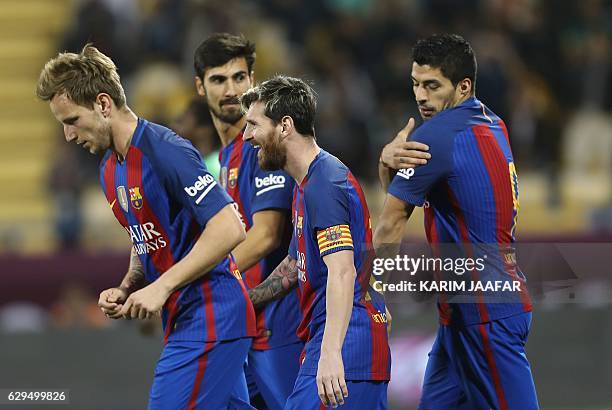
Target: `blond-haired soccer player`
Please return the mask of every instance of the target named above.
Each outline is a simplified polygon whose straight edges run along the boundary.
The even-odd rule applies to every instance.
[[[39,78],[37,94],[40,99],[48,101],[53,115],[63,125],[66,141],[75,143],[95,154],[104,155],[100,165],[100,181],[112,212],[128,234],[133,244],[129,269],[122,282],[100,294],[99,305],[109,318],[147,318],[161,311],[164,333],[164,346],[155,373],[149,401],[149,409],[226,408],[231,401],[249,409],[243,366],[255,329],[254,310],[229,252],[245,238],[245,232],[231,199],[208,172],[200,155],[190,143],[166,128],[138,117],[128,106],[115,64],[93,46],[87,44],[80,53],[62,53],[47,62]]]

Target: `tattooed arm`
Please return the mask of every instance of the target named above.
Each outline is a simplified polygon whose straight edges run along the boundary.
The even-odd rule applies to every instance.
[[[128,271],[118,287],[107,289],[100,293],[98,304],[102,311],[110,318],[117,319],[123,317],[119,313],[129,295],[143,286],[145,282],[145,278],[144,269],[136,250],[132,247]]]
[[[119,286],[119,288],[125,289],[127,292],[129,294],[139,289],[144,285],[145,281],[145,277],[144,268],[135,248],[133,247],[131,252],[129,268],[127,273]]]
[[[273,300],[282,298],[292,290],[297,287],[298,276],[297,261],[288,255],[266,279],[256,287],[248,291],[251,300],[255,308],[258,308]]]

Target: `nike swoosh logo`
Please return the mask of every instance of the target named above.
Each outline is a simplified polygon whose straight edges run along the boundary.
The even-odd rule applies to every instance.
[[[115,204],[117,200],[116,199],[110,204],[110,208],[112,209]]]

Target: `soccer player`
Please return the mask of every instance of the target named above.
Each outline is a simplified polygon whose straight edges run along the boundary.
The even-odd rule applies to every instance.
[[[247,288],[253,288],[265,279],[287,254],[291,233],[290,217],[293,179],[281,170],[262,170],[257,162],[257,150],[250,144],[244,142],[243,133],[246,123],[238,98],[253,85],[253,67],[255,60],[255,45],[243,37],[225,33],[218,33],[207,38],[194,53],[195,85],[198,93],[206,99],[218,134],[222,144],[220,155],[221,171],[220,182],[237,205],[247,232],[246,240],[238,245],[232,252],[239,270],[243,273]],[[285,298],[268,304],[257,312],[257,334],[250,351],[246,370],[250,394],[255,401],[259,391],[269,410],[282,409],[293,388],[299,368],[299,358],[304,345],[296,331],[301,318],[296,291]]]
[[[461,36],[444,34],[421,39],[413,49],[412,82],[417,104],[424,124],[412,133],[412,140],[428,144],[431,157],[425,165],[399,171],[391,181],[374,238],[376,248],[401,242],[404,227],[415,206],[425,206],[425,228],[428,240],[434,249],[444,252],[444,243],[463,250],[463,255],[480,256],[486,253],[483,272],[472,272],[472,279],[496,277],[506,281],[516,280],[525,285],[525,277],[517,266],[513,246],[518,206],[517,178],[505,123],[475,97],[476,61],[470,45]],[[429,356],[419,409],[537,409],[538,405],[533,379],[524,348],[530,328],[531,306],[528,294],[524,290],[500,299],[497,294],[480,294],[461,303],[449,303],[448,295],[441,295],[438,300],[440,324],[436,340]],[[381,171],[383,185],[389,185],[391,172],[385,165],[394,150],[395,141],[383,151]],[[405,139],[412,131],[415,123],[412,119],[396,140]]]
[[[63,126],[66,140],[80,145],[94,154],[104,154],[100,166],[100,180],[111,210],[127,232],[133,244],[129,269],[120,285],[102,292],[99,299],[100,308],[110,318],[148,318],[161,312],[164,334],[164,346],[156,368],[149,401],[149,409],[226,408],[230,403],[250,409],[243,373],[243,364],[255,332],[255,315],[246,290],[229,252],[245,238],[244,228],[231,200],[207,171],[201,157],[191,144],[166,128],[137,117],[126,104],[125,95],[114,62],[88,43],[79,54],[63,53],[47,62],[39,78],[37,93],[39,98],[50,103],[51,112]],[[242,375],[242,386],[236,384]]]
[[[282,296],[299,285],[300,305],[304,318],[299,327],[299,334],[306,341],[305,352],[293,392],[284,409],[319,409],[321,404],[335,407],[342,404],[351,409],[385,409],[390,368],[390,355],[388,346],[384,302],[379,301],[376,308],[371,300],[376,296],[368,292],[371,272],[367,251],[372,249],[369,211],[361,188],[347,167],[336,158],[318,147],[315,138],[314,122],[316,101],[313,90],[303,80],[282,76],[277,76],[246,92],[241,101],[246,113],[247,126],[244,135],[245,141],[259,147],[258,160],[262,169],[283,169],[297,181],[293,194],[293,233],[289,254],[259,286],[248,291],[255,307]]]

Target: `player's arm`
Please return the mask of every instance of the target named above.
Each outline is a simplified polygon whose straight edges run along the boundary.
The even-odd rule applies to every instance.
[[[343,398],[348,396],[341,351],[351,316],[356,275],[352,250],[343,250],[323,256],[323,260],[328,269],[328,274],[326,290],[326,318],[316,379],[317,383],[319,396],[323,404],[335,406],[343,404]]]
[[[124,303],[130,294],[139,289],[145,284],[145,272],[141,261],[134,247],[132,246],[128,270],[122,281],[118,287],[107,289],[100,293],[98,304],[104,314],[113,319],[118,319],[122,317],[119,313]]]
[[[377,256],[382,258],[387,257],[393,257],[398,254],[400,245],[404,232],[406,224],[410,217],[414,209],[414,205],[405,202],[388,193],[384,201],[383,209],[374,232],[373,241],[374,246],[377,252]]]
[[[268,209],[257,212],[253,214],[253,225],[247,233],[245,241],[241,242],[232,252],[232,254],[239,270],[243,273],[280,246],[285,231],[289,216],[286,210]]]
[[[150,285],[134,293],[129,296],[120,313],[129,317],[144,319],[161,310],[168,297],[175,291],[199,278],[208,272],[226,257],[233,248],[245,239],[246,235],[240,217],[232,204],[227,204],[209,220],[200,236],[189,253]]]
[[[254,288],[248,291],[249,297],[256,309],[275,299],[280,299],[297,287],[298,278],[297,261],[288,255],[264,281]]]
[[[384,190],[386,191],[397,170],[404,168],[413,168],[417,166],[427,164],[427,160],[432,156],[428,153],[429,147],[425,144],[415,141],[406,141],[414,129],[415,121],[411,117],[407,124],[396,136],[392,141],[383,148],[379,161],[378,169],[379,173],[379,179]]]

